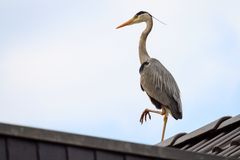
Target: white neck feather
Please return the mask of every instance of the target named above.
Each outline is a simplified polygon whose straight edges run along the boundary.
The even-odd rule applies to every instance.
[[[149,58],[150,60],[150,57],[147,52],[146,47],[146,42],[148,35],[151,31],[153,24],[153,23],[152,19],[148,19],[150,20],[146,21],[146,27],[144,31],[142,33],[140,38],[139,47],[139,53],[140,63],[142,64],[148,60]]]

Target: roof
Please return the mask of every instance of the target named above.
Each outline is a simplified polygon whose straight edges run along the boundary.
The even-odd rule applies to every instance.
[[[221,118],[188,134],[184,133],[180,133],[158,144],[158,146],[167,147],[177,148],[181,150],[195,152],[200,153],[204,153],[212,155],[216,155],[225,157],[229,157],[233,158],[240,159],[240,115],[238,115],[234,117],[226,116]]]
[[[195,153],[174,148],[166,147],[161,147],[154,145],[147,145],[127,142],[95,137],[74,134],[41,129],[27,127],[0,123],[0,160],[80,160],[78,159],[90,160],[162,160],[227,160],[227,158],[199,153]]]

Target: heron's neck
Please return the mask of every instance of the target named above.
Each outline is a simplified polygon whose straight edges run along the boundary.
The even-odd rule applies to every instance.
[[[140,38],[139,47],[139,53],[140,63],[143,64],[145,62],[149,59],[150,59],[150,57],[147,52],[146,47],[146,42],[148,35],[151,31],[153,24],[153,22],[151,18],[149,21],[146,21],[146,27],[144,31],[142,33]]]

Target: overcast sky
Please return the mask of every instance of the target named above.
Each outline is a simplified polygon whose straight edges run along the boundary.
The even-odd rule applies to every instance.
[[[145,108],[154,108],[145,93],[141,91],[138,71],[140,64],[138,57],[138,44],[140,35],[146,24],[140,24],[116,30],[115,27],[130,18],[140,10],[144,9],[168,25],[164,25],[154,20],[154,27],[148,39],[147,48],[150,55],[160,60],[174,76],[181,91],[183,107],[183,120],[176,120],[171,117],[168,122],[166,137],[170,137],[180,132],[190,132],[202,126],[223,116],[234,116],[240,113],[240,12],[240,0],[203,0],[199,1],[187,0],[149,0],[123,0],[119,1],[105,0],[98,1],[90,0],[86,1],[72,0],[43,0],[39,1],[31,0],[10,0],[6,1],[0,0],[0,7],[0,122],[10,123],[62,131],[148,144],[160,143],[162,127],[162,117],[158,115],[152,115],[152,120],[142,125],[139,122],[140,115]]]

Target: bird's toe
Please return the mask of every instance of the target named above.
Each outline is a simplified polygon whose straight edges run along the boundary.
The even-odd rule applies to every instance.
[[[147,116],[150,120],[151,118],[151,116],[148,109],[145,109],[141,115],[140,119],[140,123],[143,124],[144,120],[147,121]]]

